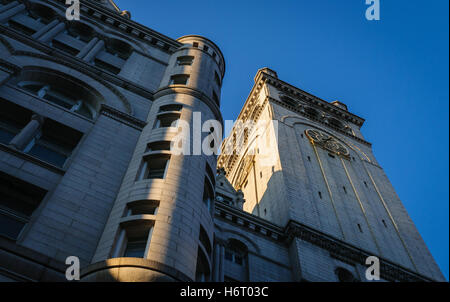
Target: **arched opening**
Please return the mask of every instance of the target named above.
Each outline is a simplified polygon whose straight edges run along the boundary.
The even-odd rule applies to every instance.
[[[340,267],[335,270],[335,273],[340,283],[341,282],[358,282],[350,271],[341,267]]]
[[[87,87],[80,82],[72,78],[53,73],[51,71],[35,70],[24,70],[16,81],[16,85],[20,88],[25,90],[40,98],[90,119],[94,119],[100,109],[101,104],[103,100],[100,95]]]
[[[129,44],[123,41],[118,39],[111,38],[106,41],[105,48],[105,50],[110,54],[114,56],[118,57],[124,60],[127,60],[130,56],[133,50],[133,47]]]
[[[288,105],[291,106],[295,107],[298,106],[298,102],[291,98],[287,96],[284,96],[284,95],[280,97],[281,100]]]
[[[329,123],[330,125],[339,129],[342,129],[344,127],[342,123],[338,120],[334,118],[329,118]]]
[[[8,26],[13,29],[27,35],[32,35],[55,19],[57,14],[54,10],[44,5],[37,3],[33,3],[31,2],[26,10],[21,13],[15,15],[8,20]]]
[[[203,251],[199,246],[198,248],[197,261],[196,270],[196,274],[195,281],[198,282],[206,282],[210,281],[210,268],[209,263],[207,259],[207,257]]]
[[[304,108],[305,112],[306,113],[313,118],[317,119],[318,117],[319,119],[319,111],[311,107],[306,107]]]

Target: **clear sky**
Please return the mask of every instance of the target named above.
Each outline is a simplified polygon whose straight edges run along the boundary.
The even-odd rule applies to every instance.
[[[118,6],[131,12],[132,19],[172,38],[190,34],[202,35],[211,39],[220,47],[226,59],[227,69],[222,90],[222,112],[225,119],[235,119],[251,89],[254,75],[260,67],[269,67],[277,71],[279,78],[327,101],[339,100],[348,105],[350,111],[366,119],[363,130],[366,140],[373,143],[374,152],[447,279],[449,275],[449,42],[449,0],[381,0],[381,21],[370,21],[365,20],[366,0],[287,0],[271,1],[243,0],[213,1],[209,0],[169,1],[116,0]]]

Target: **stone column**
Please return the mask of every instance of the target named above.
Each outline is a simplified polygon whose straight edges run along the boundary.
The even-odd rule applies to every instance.
[[[62,22],[57,25],[44,34],[39,38],[39,41],[46,43],[50,41],[56,36],[60,33],[65,29],[65,23]]]
[[[19,4],[21,5],[14,6],[11,8],[6,10],[2,13],[0,15],[0,23],[2,23],[9,19],[10,18],[24,10],[26,8],[24,4]]]
[[[95,45],[83,59],[85,61],[89,62],[103,49],[105,44],[103,40],[99,40]]]
[[[50,30],[58,25],[61,22],[57,19],[54,20],[46,25],[31,36],[36,39],[37,39]]]
[[[35,114],[32,117],[31,121],[16,135],[10,143],[10,145],[14,148],[19,150],[23,150],[31,141],[35,136],[42,126],[45,119],[45,118],[39,115]]]
[[[213,273],[214,271],[213,280],[215,282],[219,282],[220,278],[220,245],[217,241],[215,244],[214,251],[214,260]]]
[[[88,44],[83,47],[76,57],[82,59],[88,54],[90,50],[92,50],[94,46],[95,46],[99,39],[96,37],[94,37]]]
[[[224,282],[224,263],[225,247],[222,245],[220,245],[220,267],[219,278],[219,282]]]
[[[0,14],[4,12],[9,10],[19,4],[17,1],[14,1],[10,3],[6,5],[4,5],[4,6],[0,8]]]

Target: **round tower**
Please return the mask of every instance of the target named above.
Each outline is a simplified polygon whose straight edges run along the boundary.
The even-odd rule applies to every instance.
[[[202,147],[204,140],[210,148],[219,147],[219,142],[208,140],[215,131],[221,139],[221,130],[209,125],[201,127],[206,120],[216,120],[216,125],[222,126],[222,119],[219,107],[221,86],[225,71],[225,63],[222,53],[214,43],[202,36],[186,36],[177,40],[183,44],[171,57],[160,86],[154,95],[154,101],[148,116],[147,124],[143,130],[93,260],[93,264],[82,271],[82,281],[207,281],[211,279],[214,224],[213,222],[215,186],[216,154],[204,154]]]

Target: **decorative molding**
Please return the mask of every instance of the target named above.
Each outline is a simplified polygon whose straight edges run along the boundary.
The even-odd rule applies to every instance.
[[[113,258],[98,262],[90,265],[81,269],[81,275],[80,273],[81,280],[95,273],[116,268],[127,267],[139,268],[158,272],[166,275],[172,278],[177,281],[182,282],[190,282],[194,281],[185,274],[178,270],[172,267],[156,261],[147,259],[139,258]]]
[[[147,123],[132,116],[116,109],[110,106],[103,104],[101,106],[100,112],[99,114],[107,116],[111,118],[129,126],[140,131],[142,131],[144,127],[145,127]]]
[[[14,49],[8,41],[4,37],[0,36],[0,40],[8,49],[12,56],[19,55],[36,57],[51,61],[76,70],[85,74],[95,79],[110,89],[123,101],[128,102],[128,101],[112,84],[132,92],[142,97],[152,100],[154,93],[145,88],[132,82],[103,70],[78,58],[72,56],[60,50],[55,49],[44,43],[35,40],[28,36],[22,34],[0,24],[0,34],[4,34],[10,38],[14,39],[34,48],[44,54],[36,53],[28,51],[22,51]],[[125,105],[132,110],[131,105]]]
[[[311,120],[319,123],[325,125],[333,130],[343,134],[353,139],[370,147],[372,146],[372,144],[344,130],[331,125],[324,120],[317,119],[306,112],[302,112],[298,107],[294,107],[287,104],[274,98],[270,97],[269,96],[270,101],[278,104],[296,113],[306,117]]]
[[[0,143],[0,150],[7,152],[13,155],[38,165],[49,170],[58,174],[63,175],[65,174],[65,170],[61,168],[57,167],[53,165],[23,152],[12,147],[11,146]]]
[[[265,237],[270,240],[274,240],[287,246],[296,238],[303,240],[330,252],[330,256],[339,260],[353,265],[358,264],[366,266],[365,262],[368,256],[376,256],[371,253],[356,247],[341,240],[311,228],[295,221],[290,220],[284,229],[266,220],[220,202],[215,202],[216,210],[215,215],[216,219],[222,219],[243,229],[247,232],[252,232]],[[390,281],[413,282],[433,282],[434,280],[403,267],[381,257],[378,257],[380,261],[381,278]],[[217,240],[218,244],[224,245],[223,241]]]
[[[285,230],[286,237],[288,242],[296,238],[306,241],[330,252],[331,256],[347,263],[357,263],[365,266],[366,259],[370,256],[377,256],[358,248],[326,234],[320,232],[297,222],[290,220]],[[389,281],[414,282],[421,282],[425,281],[429,282],[433,282],[434,280],[409,270],[380,257],[378,257],[380,260],[380,268],[381,278]]]

